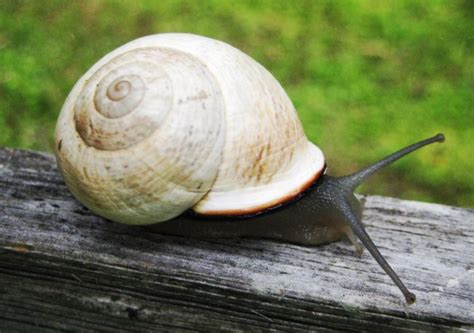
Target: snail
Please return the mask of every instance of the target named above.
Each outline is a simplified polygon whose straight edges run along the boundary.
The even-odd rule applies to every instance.
[[[135,225],[154,225],[154,230],[167,234],[196,237],[262,237],[310,246],[336,241],[347,235],[359,255],[362,251],[362,243],[399,288],[409,304],[415,302],[415,295],[409,291],[375,246],[361,223],[362,205],[352,193],[360,183],[379,170],[420,147],[445,140],[440,134],[409,146],[359,171],[344,177],[334,177],[327,174],[322,151],[307,139],[292,102],[275,78],[257,62],[235,48],[223,42],[191,34],[168,33],[144,37],[130,42],[107,54],[80,78],[65,101],[57,122],[55,137],[55,153],[60,171],[69,189],[80,202],[97,214],[113,221]]]

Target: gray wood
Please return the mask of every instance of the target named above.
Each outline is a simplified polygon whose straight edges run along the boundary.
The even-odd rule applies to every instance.
[[[367,195],[363,220],[376,244],[418,299],[415,305],[405,306],[402,295],[368,253],[357,259],[349,242],[343,241],[320,247],[306,247],[261,240],[199,240],[159,235],[143,228],[115,224],[96,216],[78,203],[68,191],[58,174],[54,158],[48,154],[0,148],[0,332],[33,331],[184,331],[335,331],[391,331],[474,330],[474,210]]]

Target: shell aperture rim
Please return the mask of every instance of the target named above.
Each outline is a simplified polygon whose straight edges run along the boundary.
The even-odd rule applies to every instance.
[[[198,213],[191,208],[187,210],[184,214],[190,217],[195,218],[199,220],[226,220],[236,221],[249,219],[278,212],[282,209],[284,209],[300,200],[304,197],[320,184],[324,175],[327,171],[327,166],[325,162],[323,169],[315,175],[314,180],[304,187],[303,190],[283,201],[273,206],[265,208],[261,210],[255,212],[242,214],[206,214]]]

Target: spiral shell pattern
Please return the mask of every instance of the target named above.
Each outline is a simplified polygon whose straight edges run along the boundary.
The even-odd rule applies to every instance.
[[[57,128],[57,153],[58,161],[67,184],[78,199],[91,209],[113,220],[126,223],[145,224],[172,218],[195,204],[210,188],[216,176],[222,157],[224,139],[223,100],[215,79],[199,61],[182,52],[162,48],[144,47],[104,58],[79,81],[64,106]]]
[[[254,213],[282,203],[299,194],[318,178],[324,168],[324,158],[320,150],[307,140],[295,110],[284,90],[268,71],[248,56],[227,44],[207,38],[188,34],[162,34],[141,38],[131,42],[106,55],[79,80],[66,100],[57,123],[56,134],[56,154],[59,167],[69,188],[82,203],[100,215],[119,222],[131,224],[150,224],[170,219],[189,209],[204,215],[238,215]]]

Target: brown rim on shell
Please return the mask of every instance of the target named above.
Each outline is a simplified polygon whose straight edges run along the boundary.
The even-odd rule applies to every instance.
[[[254,207],[250,209],[231,210],[215,211],[208,213],[201,213],[191,210],[188,212],[193,216],[205,218],[209,217],[218,219],[227,217],[231,218],[242,219],[253,217],[267,213],[283,207],[301,199],[310,189],[316,186],[322,175],[326,172],[327,168],[325,164],[324,168],[316,173],[313,178],[302,184],[298,190],[288,194],[288,195],[275,200],[269,205]]]

